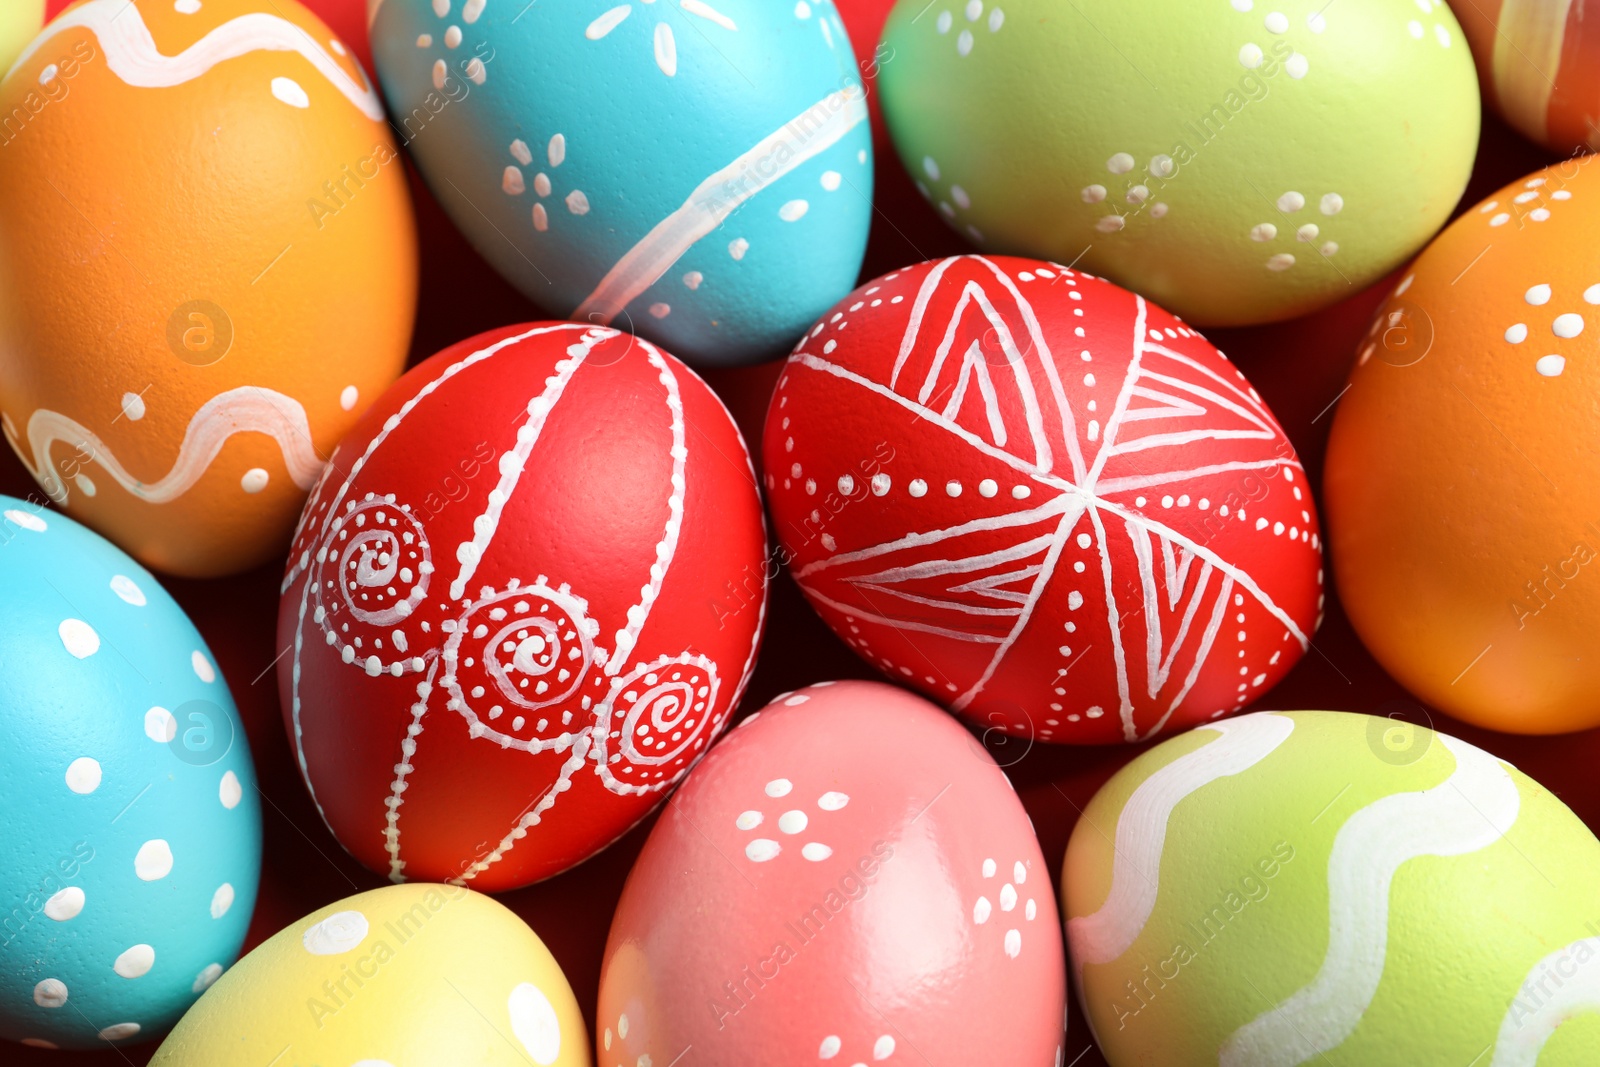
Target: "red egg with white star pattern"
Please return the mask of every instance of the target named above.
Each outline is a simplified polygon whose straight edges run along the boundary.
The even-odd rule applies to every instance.
[[[286,726],[305,781],[329,829],[359,861],[395,880],[453,881],[490,892],[523,885],[567,869],[610,843],[656,806],[724,727],[753,667],[765,609],[765,532],[759,497],[743,440],[721,402],[693,372],[654,346],[618,331],[567,322],[499,329],[457,344],[416,367],[384,394],[333,454],[301,517],[280,602],[278,682]]]
[[[1004,772],[964,727],[919,696],[878,682],[824,682],[782,697],[740,724],[692,773],[652,831],[622,893],[606,947],[599,986],[596,1047],[601,1065],[672,1064],[690,1048],[696,1064],[811,1067],[815,1065],[990,1064],[1008,1067],[1061,1067],[1066,964],[1051,880],[1029,818]]]
[[[986,728],[1055,742],[1098,743],[1142,740],[1237,711],[1273,686],[1304,653],[1321,615],[1323,574],[1318,525],[1307,479],[1291,444],[1258,394],[1222,353],[1170,313],[1103,279],[1038,260],[971,255],[924,263],[876,278],[842,301],[804,337],[789,359],[768,408],[763,455],[769,504],[789,570],[819,614],[862,658]]]

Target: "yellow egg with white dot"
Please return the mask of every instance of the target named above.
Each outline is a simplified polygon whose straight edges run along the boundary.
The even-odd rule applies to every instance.
[[[316,1065],[320,1067],[417,1067],[456,1064],[490,1067],[587,1067],[591,1062],[584,1020],[562,970],[537,935],[510,910],[488,897],[459,886],[418,883],[390,886],[352,896],[319,909],[271,937],[221,976],[180,1022],[152,1059],[151,1067],[216,1067],[234,1064]]]

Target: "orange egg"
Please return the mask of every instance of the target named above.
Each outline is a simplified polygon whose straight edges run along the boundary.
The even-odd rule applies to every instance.
[[[1325,467],[1328,536],[1339,592],[1353,624],[1380,663],[1421,699],[1461,719],[1518,734],[1574,731],[1600,725],[1600,351],[1600,257],[1600,161],[1588,156],[1561,163],[1508,186],[1458,219],[1422,253],[1378,313],[1336,416]]]
[[[23,52],[0,85],[0,428],[47,496],[151,566],[181,575],[206,576],[242,570],[282,552],[307,492],[339,437],[402,370],[415,308],[417,251],[406,180],[376,92],[360,66],[323,23],[294,0],[87,0],[62,12]]]

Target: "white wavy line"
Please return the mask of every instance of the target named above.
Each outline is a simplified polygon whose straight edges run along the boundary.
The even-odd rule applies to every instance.
[[[1560,1025],[1579,1015],[1600,1012],[1600,936],[1577,941],[1546,956],[1532,968],[1503,1019],[1498,1034],[1493,1058],[1487,1067],[1535,1067],[1546,1044]]]
[[[247,385],[217,395],[200,407],[190,419],[171,470],[157,481],[147,483],[128,472],[99,436],[66,415],[40,408],[29,417],[26,434],[33,461],[23,455],[13,427],[7,422],[3,432],[19,458],[51,499],[64,506],[70,493],[51,457],[52,446],[65,442],[75,450],[83,464],[96,463],[129,493],[150,504],[167,504],[183,495],[206,473],[229,438],[238,433],[259,433],[275,438],[290,477],[301,490],[309,490],[325,464],[313,447],[306,412],[297,400],[269,389]]]
[[[1237,775],[1257,765],[1289,738],[1295,727],[1294,719],[1270,713],[1259,713],[1200,726],[1222,735],[1155,771],[1131,793],[1118,818],[1114,834],[1112,881],[1104,903],[1095,912],[1068,920],[1067,933],[1075,975],[1081,980],[1084,964],[1112,962],[1128,951],[1145,926],[1155,906],[1160,880],[1160,867],[1170,818],[1179,802],[1220,778]]]
[[[1434,735],[1455,756],[1456,768],[1447,780],[1428,790],[1387,795],[1356,812],[1339,828],[1328,862],[1329,912],[1328,951],[1314,980],[1234,1033],[1221,1048],[1218,1067],[1293,1067],[1339,1046],[1357,1027],[1377,991],[1389,950],[1389,898],[1393,879],[1403,863],[1421,856],[1460,856],[1484,849],[1501,839],[1517,820],[1521,797],[1508,771],[1496,758],[1471,745],[1442,734]]]
[[[864,91],[856,84],[831,93],[704,180],[688,197],[682,205],[661,221],[620,259],[570,316],[574,320],[609,325],[617,314],[664,275],[683,254],[722,223],[738,206],[842,139],[852,128],[868,120]]]
[[[371,84],[358,85],[326,50],[303,29],[278,16],[262,13],[244,14],[217,27],[182,52],[170,57],[160,52],[136,5],[126,0],[92,0],[59,16],[25,49],[10,69],[16,71],[47,42],[69,29],[86,28],[99,39],[109,69],[126,84],[140,88],[168,88],[195,80],[222,62],[260,51],[296,52],[306,59],[324,78],[370,120],[381,122],[384,116],[383,106]]]
[[[648,359],[659,370],[659,380],[666,390],[672,437],[670,453],[672,459],[671,488],[668,500],[669,514],[663,537],[656,547],[656,555],[650,569],[650,581],[643,588],[640,602],[627,610],[628,625],[616,633],[614,650],[604,667],[606,675],[614,677],[623,669],[631,655],[638,635],[646,622],[676,551],[681,529],[686,488],[686,465],[687,455],[684,411],[675,376],[659,350],[648,342],[640,341]]]
[[[571,756],[563,763],[556,782],[551,785],[532,807],[521,815],[514,826],[488,855],[472,863],[461,876],[449,880],[450,884],[465,885],[500,860],[513,848],[516,842],[526,836],[529,829],[540,822],[544,813],[552,807],[560,794],[571,788],[571,778],[584,765],[592,742],[587,731],[577,736],[573,743]]]

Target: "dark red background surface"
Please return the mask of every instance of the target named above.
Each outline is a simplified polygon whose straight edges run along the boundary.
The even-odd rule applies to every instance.
[[[263,798],[266,853],[261,891],[246,948],[324,904],[386,883],[348,857],[318,819],[299,778],[283,731],[272,673],[279,568],[274,565],[230,580],[165,582],[203,632],[232,688],[252,745]],[[1456,723],[1416,704],[1366,653],[1331,594],[1324,623],[1306,657],[1256,708],[1322,708],[1391,714],[1431,723],[1505,758],[1552,789],[1592,827],[1600,827],[1600,797],[1593,768],[1600,753],[1600,730],[1562,737],[1530,738],[1496,734]],[[1297,447],[1314,485],[1319,485],[1326,436],[1357,345],[1387,282],[1312,316],[1273,326],[1207,332],[1261,392]],[[462,240],[413,175],[422,244],[422,298],[411,356],[412,364],[461,339],[494,327],[546,317],[502,281]],[[537,931],[561,963],[592,1024],[604,940],[622,883],[654,820],[648,820],[605,852],[573,871],[533,887],[498,896]],[[1048,864],[1056,873],[1079,811],[1101,784],[1138,751],[1128,747],[1089,748],[1033,746],[1014,740],[989,746],[1009,772],[1036,826]],[[755,710],[777,693],[822,679],[875,676],[814,616],[786,576],[775,583],[764,650],[743,709]],[[872,98],[878,161],[874,222],[863,277],[872,277],[909,262],[969,250],[919,198],[888,143]],[[1476,169],[1463,206],[1553,159],[1486,113]],[[707,374],[754,445],[779,363]],[[4,1059],[17,1065],[144,1064],[156,1046],[89,1053],[43,1052],[11,1045]],[[307,0],[315,9],[371,68],[365,29],[365,0]],[[865,69],[892,0],[837,0]],[[1074,1067],[1104,1065],[1074,1007],[1063,1062]],[[35,485],[8,451],[0,459],[0,491],[25,497]],[[52,16],[68,1],[50,0]]]

